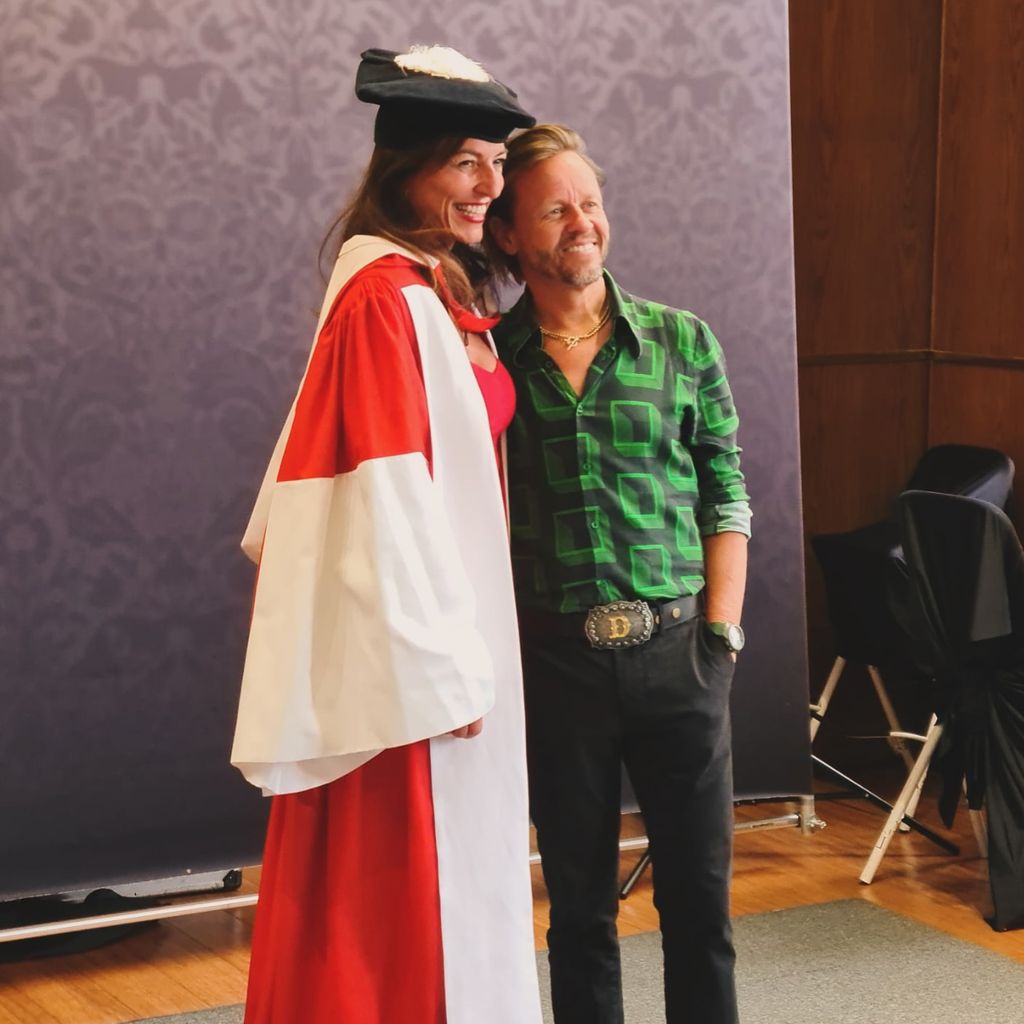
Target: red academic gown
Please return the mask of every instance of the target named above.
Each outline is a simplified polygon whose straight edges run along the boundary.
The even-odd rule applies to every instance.
[[[274,792],[255,930],[246,1024],[530,1024],[539,1020],[530,913],[521,696],[500,484],[479,389],[449,318],[415,262],[378,240],[361,238],[343,249],[309,365],[257,505],[248,540],[263,527],[262,555],[233,762],[266,792]],[[446,733],[484,715],[484,733],[472,741],[455,740]]]

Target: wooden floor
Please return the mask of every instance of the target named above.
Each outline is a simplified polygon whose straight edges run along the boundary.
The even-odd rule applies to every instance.
[[[818,801],[817,812],[828,826],[812,837],[793,829],[742,833],[737,836],[733,906],[736,916],[851,897],[871,901],[1024,964],[1024,930],[997,935],[981,919],[988,903],[983,860],[979,858],[966,814],[959,816],[955,835],[963,850],[959,858],[946,855],[915,834],[897,835],[872,886],[861,886],[856,879],[882,822],[882,814],[858,800]],[[0,1024],[118,1024],[135,1019],[239,1002],[244,998],[252,909],[170,919],[105,949],[59,958],[0,965]],[[649,877],[645,878],[621,909],[620,928],[623,935],[654,930],[658,922],[652,905]],[[538,868],[535,873],[537,947],[542,947],[547,905]],[[738,808],[739,820],[759,819],[785,813],[784,804]],[[255,891],[259,872],[247,872],[242,891]],[[634,853],[623,856],[624,875],[639,856]],[[637,832],[638,823],[625,821],[624,831]],[[933,819],[933,800],[921,815]]]

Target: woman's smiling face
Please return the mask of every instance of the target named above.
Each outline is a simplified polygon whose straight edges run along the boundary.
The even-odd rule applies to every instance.
[[[469,138],[464,140],[458,150],[440,166],[418,172],[408,182],[405,192],[423,227],[441,227],[449,229],[455,241],[477,245],[482,240],[485,215],[490,202],[500,194],[503,186],[503,168],[506,152],[505,144]]]

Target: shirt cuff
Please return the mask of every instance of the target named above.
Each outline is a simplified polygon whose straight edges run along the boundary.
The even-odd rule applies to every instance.
[[[742,500],[700,507],[697,518],[701,536],[707,536],[727,532],[738,532],[750,539],[752,514],[748,500]]]

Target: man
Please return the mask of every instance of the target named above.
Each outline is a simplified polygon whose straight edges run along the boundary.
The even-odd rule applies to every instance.
[[[542,124],[512,139],[505,167],[505,190],[488,215],[489,248],[499,264],[527,288],[496,332],[500,352],[517,385],[518,411],[509,433],[511,528],[526,689],[530,800],[552,909],[548,941],[556,1024],[618,1024],[624,1020],[616,927],[621,763],[625,763],[643,813],[652,855],[654,891],[663,935],[667,1020],[672,1024],[733,1024],[737,1020],[729,907],[732,822],[731,744],[727,701],[735,656],[744,643],[740,622],[750,516],[736,441],[736,418],[719,345],[706,325],[694,316],[628,295],[603,268],[611,231],[602,206],[601,175],[575,131]]]

